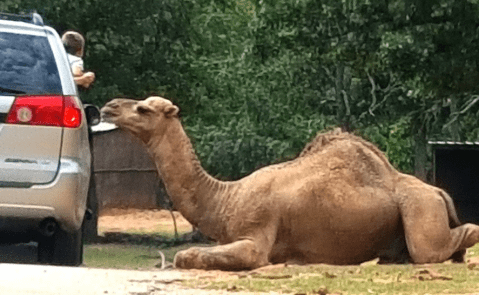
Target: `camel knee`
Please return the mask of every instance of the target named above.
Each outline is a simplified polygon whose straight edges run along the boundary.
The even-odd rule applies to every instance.
[[[174,258],[173,264],[175,268],[188,269],[204,269],[200,259],[198,259],[200,253],[198,248],[194,247],[193,247],[186,250],[184,250],[177,252]]]
[[[447,255],[447,254],[443,252],[431,251],[423,251],[425,252],[417,253],[411,253],[411,258],[413,263],[417,264],[421,264],[440,263],[446,261],[450,255]]]
[[[409,249],[411,257],[414,263],[422,264],[427,263],[436,263],[443,262],[449,259],[453,259],[454,262],[463,262],[466,249],[473,246],[479,242],[479,226],[472,224],[465,224],[450,230],[450,234],[449,238],[435,241],[428,241],[424,244],[416,242],[412,249]]]
[[[462,239],[460,249],[458,250],[465,249],[466,249],[473,246],[478,243],[479,243],[479,226],[477,225],[468,223],[454,229],[452,230],[455,231],[459,231],[463,233],[464,234],[460,235]]]

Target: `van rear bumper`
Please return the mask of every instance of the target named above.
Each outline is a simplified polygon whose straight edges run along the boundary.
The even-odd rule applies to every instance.
[[[8,231],[12,230],[14,226],[5,221],[14,219],[27,220],[31,220],[32,224],[39,223],[48,218],[53,218],[63,230],[70,232],[76,231],[81,227],[86,209],[86,205],[90,175],[90,163],[71,158],[66,159],[61,159],[59,172],[53,181],[47,184],[38,185],[34,185],[28,188],[22,188],[6,187],[0,188],[0,231]]]

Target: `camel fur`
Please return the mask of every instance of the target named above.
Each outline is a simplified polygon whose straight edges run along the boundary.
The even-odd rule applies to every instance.
[[[208,174],[201,166],[178,117],[179,109],[168,100],[160,97],[150,97],[145,100],[113,99],[102,108],[102,117],[141,139],[145,144],[155,163],[175,207],[188,221],[206,235],[219,242],[215,247],[194,247],[176,253],[174,264],[179,268],[216,269],[229,270],[252,269],[271,264],[295,261],[301,263],[357,264],[379,257],[381,263],[437,263],[452,259],[462,262],[466,249],[479,242],[479,226],[471,224],[460,225],[452,200],[443,190],[427,184],[412,176],[399,173],[376,146],[352,134],[336,131],[318,135],[295,160],[265,167],[237,181],[219,181]]]

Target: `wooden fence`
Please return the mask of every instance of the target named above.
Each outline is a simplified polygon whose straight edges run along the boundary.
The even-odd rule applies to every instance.
[[[146,209],[162,207],[167,209],[169,202],[166,193],[159,177],[155,166],[145,147],[140,141],[129,134],[116,128],[100,126],[93,131],[93,175],[95,182],[96,194],[100,211],[109,208],[133,208]]]

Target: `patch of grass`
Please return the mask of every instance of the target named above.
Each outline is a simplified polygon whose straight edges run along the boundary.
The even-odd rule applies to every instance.
[[[160,224],[152,230],[136,229],[125,230],[120,232],[113,232],[99,228],[99,235],[97,243],[87,244],[84,245],[84,265],[88,267],[120,269],[133,269],[142,270],[155,269],[157,264],[161,263],[161,256],[158,251],[161,251],[165,256],[166,262],[172,263],[175,255],[179,251],[195,246],[210,246],[213,244],[201,239],[201,235],[194,234],[191,230],[191,226],[178,226],[178,238],[175,237],[174,227],[167,225]]]
[[[318,294],[320,290],[327,290],[331,293],[352,294],[404,294],[447,293],[451,292],[460,293],[477,291],[479,287],[479,272],[468,270],[465,265],[439,265],[431,266],[426,270],[411,265],[397,266],[386,266],[380,265],[364,267],[351,267],[321,266],[315,266],[286,268],[276,277],[269,275],[250,275],[233,281],[227,280],[213,282],[207,287],[213,289],[229,289],[259,292],[281,291],[285,293],[302,294]],[[441,275],[435,278],[428,274],[437,273]],[[195,285],[198,282],[189,282]]]
[[[84,265],[88,267],[118,269],[132,269],[141,270],[154,269],[156,264],[161,263],[161,257],[158,251],[161,250],[165,256],[166,262],[173,262],[174,255],[179,251],[194,246],[209,246],[205,244],[184,244],[176,246],[164,248],[141,245],[100,244],[91,244],[84,247]]]
[[[264,292],[269,292],[273,291],[297,294],[322,294],[329,293],[352,294],[425,294],[470,293],[479,291],[479,266],[471,269],[465,264],[460,264],[442,263],[444,264],[420,265],[380,265],[342,266],[320,265],[296,266],[274,269],[267,271],[255,271],[244,273],[238,278],[231,278],[208,281],[189,281],[185,284],[191,287],[201,286],[210,289],[221,289],[241,291]],[[479,244],[469,250],[468,257],[475,256],[479,253]]]
[[[149,269],[154,268],[161,258],[156,249],[151,247],[134,245],[136,246],[125,245],[105,244],[93,244],[91,245],[85,245],[84,250],[84,265],[88,267],[123,269]]]

